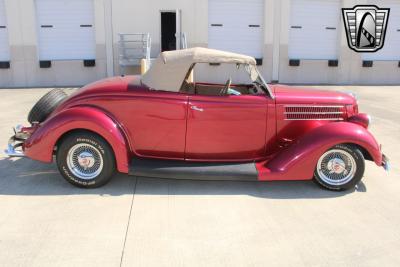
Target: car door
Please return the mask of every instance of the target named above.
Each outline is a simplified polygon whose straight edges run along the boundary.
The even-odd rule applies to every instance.
[[[185,157],[188,160],[203,160],[234,161],[253,160],[261,157],[265,155],[265,146],[267,114],[267,97],[264,95],[228,95],[224,96],[194,95],[190,95],[189,98],[187,128],[186,138]]]
[[[132,88],[128,93],[116,101],[109,98],[98,104],[113,114],[116,119],[124,128],[135,156],[171,159],[184,159],[187,114],[188,95],[183,93]]]

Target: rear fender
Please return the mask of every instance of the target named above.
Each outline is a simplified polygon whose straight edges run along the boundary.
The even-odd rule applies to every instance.
[[[93,107],[75,107],[61,111],[44,122],[32,135],[24,144],[24,152],[26,156],[32,159],[48,163],[52,162],[54,148],[59,140],[64,134],[74,130],[87,130],[96,133],[105,139],[111,146],[114,152],[116,161],[117,168],[119,172],[128,173],[129,153],[129,148],[125,138],[117,124],[107,115],[102,111]]]
[[[382,166],[382,155],[379,145],[371,133],[361,126],[357,124],[346,122],[332,122],[314,129],[304,135],[296,142],[267,162],[263,163],[258,163],[257,167],[259,171],[260,180],[290,180],[294,179],[301,180],[307,180],[312,178],[317,163],[320,156],[330,148],[338,144],[355,144],[361,147],[370,154],[371,158],[378,166]]]

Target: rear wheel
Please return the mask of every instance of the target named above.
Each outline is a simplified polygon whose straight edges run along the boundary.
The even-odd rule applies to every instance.
[[[110,146],[104,139],[97,135],[89,132],[76,132],[64,138],[58,148],[57,155],[57,164],[60,172],[67,181],[76,186],[87,188],[94,188],[99,187],[107,183],[112,177],[115,171],[115,159],[112,148]]]
[[[364,158],[362,152],[357,147],[350,145],[336,145],[324,153],[319,159],[314,174],[315,179],[318,184],[327,189],[337,191],[341,191],[354,188],[363,177],[365,166]]]

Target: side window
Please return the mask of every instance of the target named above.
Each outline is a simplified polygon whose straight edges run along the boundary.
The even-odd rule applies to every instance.
[[[238,95],[250,95],[260,93],[256,86],[252,82],[248,73],[245,69],[244,65],[232,64],[219,64],[197,63],[194,67],[192,73],[189,78],[185,81],[183,91],[192,94],[214,96],[225,96],[229,95],[233,96]]]

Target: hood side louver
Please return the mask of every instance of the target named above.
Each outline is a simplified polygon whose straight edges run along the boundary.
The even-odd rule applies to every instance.
[[[345,110],[344,106],[309,106],[303,105],[305,106],[295,105],[286,105],[284,114],[285,120],[331,120],[335,121],[344,120]]]

